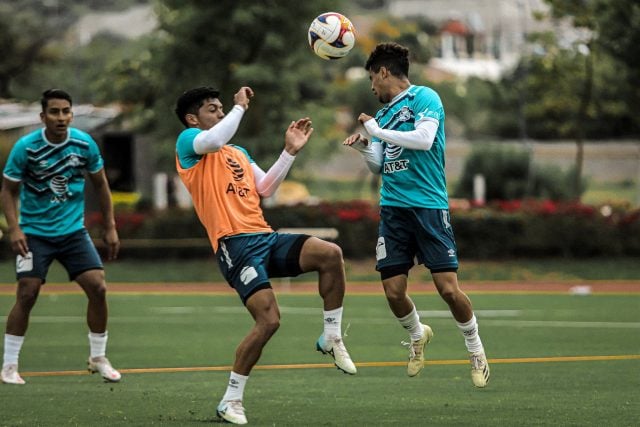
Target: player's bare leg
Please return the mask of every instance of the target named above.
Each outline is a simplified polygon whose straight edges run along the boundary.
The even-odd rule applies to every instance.
[[[99,373],[104,380],[108,382],[117,382],[121,380],[121,375],[117,370],[113,368],[106,356],[106,348],[108,337],[107,329],[108,311],[108,306],[106,298],[106,287],[104,271],[100,269],[92,269],[84,272],[76,277],[76,281],[84,291],[88,299],[87,310],[87,324],[89,328],[90,356],[87,362],[88,370],[93,373]]]
[[[355,374],[357,370],[342,340],[341,324],[346,280],[342,251],[339,245],[312,237],[305,241],[300,254],[300,266],[303,271],[318,271],[318,285],[319,293],[323,300],[323,319],[324,328],[323,333],[316,342],[316,351],[332,356],[336,367],[343,372],[349,374]]]
[[[18,365],[19,355],[28,326],[30,313],[36,302],[39,294],[42,283],[41,279],[37,278],[23,278],[18,281],[16,293],[16,300],[7,318],[4,341],[4,355],[2,369],[0,373],[0,378],[3,383],[21,385],[26,383],[18,373]]]
[[[452,314],[465,340],[465,344],[469,353],[469,357],[471,365],[471,375],[473,384],[477,387],[482,388],[486,386],[489,380],[490,374],[489,366],[484,349],[478,331],[478,327],[470,299],[459,287],[456,272],[432,273],[433,280],[440,295],[449,306]]]
[[[407,292],[407,275],[400,274],[395,276],[387,278],[382,281],[385,294],[389,307],[400,323],[409,333],[410,337],[409,348],[409,358],[407,366],[407,374],[411,377],[418,375],[422,370],[424,366],[424,354],[426,345],[429,343],[433,336],[433,332],[429,326],[421,323],[414,304]]]

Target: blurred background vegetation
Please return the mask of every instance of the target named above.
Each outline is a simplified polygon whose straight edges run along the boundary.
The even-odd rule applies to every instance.
[[[440,76],[433,74],[433,59],[442,56],[442,22],[432,18],[429,0],[424,0],[424,13],[401,17],[390,12],[399,2],[388,0],[332,0],[300,1],[198,0],[20,0],[0,4],[0,99],[20,103],[35,102],[46,87],[61,87],[72,93],[76,104],[117,105],[122,113],[114,125],[150,145],[141,160],[156,173],[175,174],[175,139],[182,127],[172,112],[176,98],[185,90],[202,84],[219,87],[227,110],[238,87],[248,84],[257,92],[234,142],[247,148],[265,170],[282,150],[284,128],[292,119],[310,115],[316,130],[313,141],[300,155],[289,177],[304,184],[311,195],[326,201],[368,200],[376,204],[377,180],[355,168],[349,156],[341,164],[334,155],[345,151],[340,142],[349,134],[359,129],[355,119],[360,112],[374,113],[379,107],[361,67],[377,42],[395,40],[409,47],[412,53],[411,83],[431,86],[440,93],[446,108],[448,142],[461,140],[470,145],[459,174],[450,179],[451,195],[464,200],[473,199],[473,179],[479,173],[487,178],[486,201],[531,198],[637,207],[640,199],[640,4],[634,0],[533,1],[546,7],[532,11],[529,1],[514,0],[512,5],[528,14],[519,29],[522,38],[514,65],[497,76]],[[305,38],[310,21],[319,13],[332,10],[343,12],[356,23],[357,45],[345,59],[328,62],[313,56]],[[618,181],[593,179],[584,173],[585,151],[589,146],[621,143],[637,147],[638,173]],[[536,162],[534,144],[560,142],[573,144],[571,163],[566,167]],[[148,21],[131,24],[122,31],[98,30],[112,15],[140,8],[153,15],[153,26],[144,28]],[[133,210],[147,211],[150,194],[142,194]],[[476,43],[467,32],[462,36],[470,56]],[[91,29],[78,30],[91,14],[96,16]],[[547,26],[528,26],[529,18]]]

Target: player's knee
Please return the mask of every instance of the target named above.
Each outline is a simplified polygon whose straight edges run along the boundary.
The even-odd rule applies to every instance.
[[[91,301],[105,301],[106,297],[107,290],[105,282],[95,283],[89,284],[85,287],[87,296]]]
[[[268,339],[276,333],[280,326],[280,320],[277,316],[266,320],[260,324],[260,328],[266,339]]]
[[[322,252],[319,258],[320,264],[320,270],[339,270],[341,271],[344,266],[344,263],[342,249],[337,244],[330,242],[323,241],[323,245]]]
[[[18,292],[16,301],[22,310],[26,311],[30,311],[33,307],[37,300],[39,292],[37,288],[28,288],[26,289],[22,289]]]
[[[440,290],[439,293],[442,299],[449,305],[455,305],[457,302],[459,298],[459,293],[455,288],[451,287],[447,287]]]

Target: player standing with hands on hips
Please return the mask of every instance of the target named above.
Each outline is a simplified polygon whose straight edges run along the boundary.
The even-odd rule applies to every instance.
[[[374,173],[382,175],[379,235],[376,248],[376,269],[380,274],[386,297],[391,310],[401,324],[410,334],[410,351],[407,372],[410,377],[418,375],[424,366],[424,349],[433,337],[433,332],[429,326],[421,323],[416,307],[407,292],[408,271],[413,267],[415,258],[429,269],[439,294],[448,305],[465,342],[470,357],[472,382],[477,387],[485,387],[489,379],[490,371],[478,330],[478,326],[469,297],[459,289],[457,275],[458,263],[456,246],[450,219],[445,173],[445,115],[442,103],[437,93],[428,87],[412,85],[408,79],[409,65],[409,50],[397,43],[383,43],[376,46],[364,66],[369,74],[373,93],[383,105],[374,118],[363,113],[358,116],[372,140],[358,133],[350,136],[342,143],[356,149],[362,154],[369,169]]]
[[[230,286],[235,289],[256,323],[236,349],[236,355],[226,392],[217,408],[217,415],[226,421],[237,424],[247,424],[243,402],[243,392],[251,371],[261,356],[262,350],[280,326],[280,314],[278,304],[269,279],[276,277],[293,277],[305,272],[318,271],[320,295],[324,303],[324,331],[316,343],[316,349],[333,357],[337,368],[348,374],[356,374],[356,369],[342,341],[341,322],[346,279],[341,249],[335,244],[304,234],[283,234],[274,232],[264,219],[260,204],[261,197],[267,197],[273,194],[284,179],[294,161],[296,155],[307,143],[313,131],[309,117],[292,122],[285,131],[284,148],[278,159],[266,173],[256,164],[245,149],[228,143],[234,135],[254,93],[250,87],[242,87],[234,96],[234,105],[228,114],[224,113],[218,90],[206,87],[199,87],[186,92],[177,99],[176,114],[186,128],[177,138],[176,153],[176,166],[180,176],[192,197],[197,215],[206,229],[222,273]]]
[[[109,259],[116,259],[120,244],[115,223],[110,191],[98,146],[90,135],[69,126],[73,119],[72,100],[69,94],[59,89],[51,89],[44,92],[41,99],[42,110],[40,117],[45,126],[20,138],[12,148],[4,170],[0,200],[6,217],[12,249],[17,254],[16,271],[18,283],[16,301],[7,318],[1,379],[7,384],[25,384],[18,372],[18,359],[28,325],[30,312],[35,304],[51,263],[57,259],[65,268],[71,280],[76,281],[88,297],[87,322],[89,329],[90,356],[88,360],[88,370],[98,372],[107,382],[117,382],[122,377],[105,356],[108,335],[107,328],[108,312],[105,277],[102,261],[84,225],[84,190],[86,173],[92,183],[100,205],[104,227],[104,241],[107,247]]]

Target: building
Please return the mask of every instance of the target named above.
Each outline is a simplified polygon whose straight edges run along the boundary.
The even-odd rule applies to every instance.
[[[549,22],[535,20],[534,13],[548,11],[548,6],[541,0],[388,0],[388,11],[391,15],[400,18],[425,17],[433,21],[438,27],[439,46],[435,56],[429,64],[436,75],[451,75],[463,77],[473,76],[496,80],[506,71],[513,68],[525,49],[526,35],[531,32],[552,29]]]

